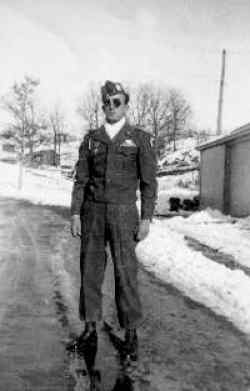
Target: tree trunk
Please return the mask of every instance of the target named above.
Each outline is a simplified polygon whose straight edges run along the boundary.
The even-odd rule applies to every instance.
[[[95,123],[97,129],[99,126],[98,111],[98,105],[96,105],[95,110]]]
[[[24,151],[24,128],[22,132],[21,146],[21,150],[19,156],[19,165],[18,182],[18,190],[22,190],[23,186],[23,169]]]
[[[58,143],[58,164],[60,167],[61,157],[61,133],[59,133],[58,136],[59,136]],[[55,159],[57,160],[56,156]]]
[[[54,132],[54,165],[57,166],[56,156],[57,152],[57,137],[56,137],[57,135],[55,129]]]
[[[23,184],[23,160],[21,156],[19,159],[19,166],[18,181],[18,190],[22,190]]]
[[[175,153],[176,149],[176,139],[174,134],[173,146],[173,150]]]

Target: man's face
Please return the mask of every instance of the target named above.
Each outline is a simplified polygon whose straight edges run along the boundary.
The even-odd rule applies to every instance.
[[[103,108],[107,122],[112,123],[118,122],[118,121],[124,117],[128,109],[128,105],[126,104],[125,103],[125,98],[124,94],[120,93],[122,94],[116,94],[109,97],[104,100],[103,104]]]

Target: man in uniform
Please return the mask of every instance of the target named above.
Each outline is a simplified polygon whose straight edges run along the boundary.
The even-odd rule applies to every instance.
[[[136,329],[141,319],[142,314],[137,281],[137,261],[135,253],[135,249],[137,242],[144,239],[148,234],[156,197],[156,165],[154,149],[151,145],[151,136],[142,130],[130,125],[125,117],[128,109],[129,96],[120,83],[106,82],[101,90],[105,120],[105,124],[99,128],[91,131],[86,135],[79,149],[79,157],[76,170],[75,180],[72,192],[71,213],[72,217],[71,224],[72,236],[81,236],[81,254],[80,259],[81,283],[79,309],[80,318],[85,321],[85,328],[79,339],[80,344],[97,338],[96,323],[101,319],[102,311],[102,298],[101,289],[103,281],[106,262],[105,245],[109,243],[114,266],[115,284],[115,298],[120,326],[125,329],[125,344],[127,353],[135,360],[137,356],[137,338]],[[136,193],[138,186],[140,190],[141,207],[140,218],[136,205]]]

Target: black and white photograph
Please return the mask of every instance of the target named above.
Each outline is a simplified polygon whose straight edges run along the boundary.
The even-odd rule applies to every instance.
[[[250,391],[250,42],[250,0],[98,0],[0,0],[0,391]]]

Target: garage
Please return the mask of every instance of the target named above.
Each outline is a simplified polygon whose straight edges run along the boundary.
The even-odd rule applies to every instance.
[[[220,137],[214,140],[201,145],[198,148],[201,154],[200,173],[200,196],[201,208],[211,207],[233,216],[242,217],[250,215],[250,124],[245,125],[236,129],[228,135]]]

